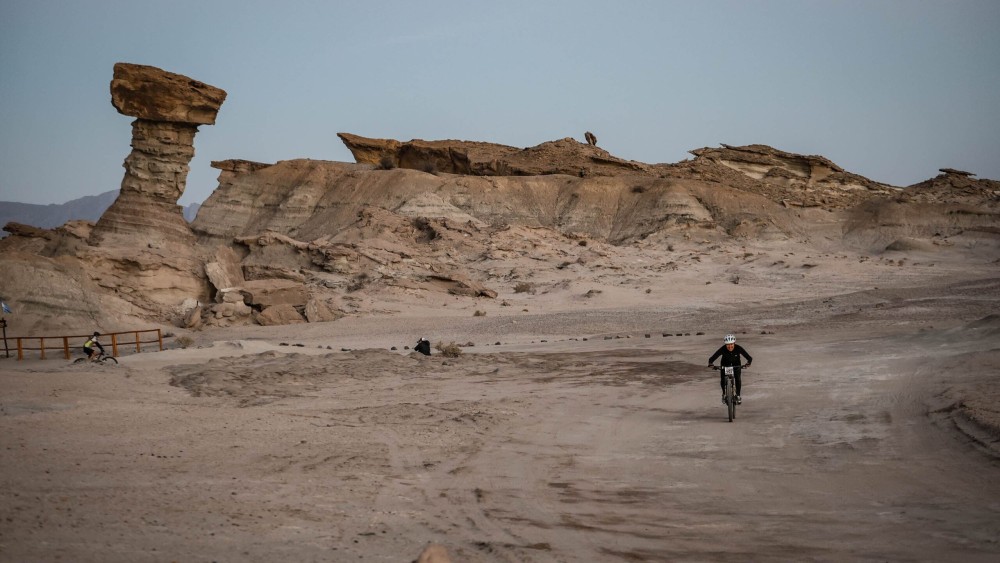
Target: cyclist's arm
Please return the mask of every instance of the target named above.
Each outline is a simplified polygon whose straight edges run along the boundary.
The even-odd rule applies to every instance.
[[[724,347],[717,350],[709,359],[707,364],[712,365],[715,360],[722,354]]]
[[[752,358],[746,351],[746,350],[741,347],[740,350],[740,354],[742,354],[746,359],[746,365],[750,365],[752,362]]]

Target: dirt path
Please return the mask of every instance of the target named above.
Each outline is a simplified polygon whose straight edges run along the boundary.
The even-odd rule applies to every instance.
[[[977,286],[964,295],[902,295],[878,309],[864,296],[748,310],[748,319],[806,318],[828,308],[830,317],[777,334],[740,336],[754,358],[735,423],[727,423],[716,376],[702,366],[716,344],[707,336],[576,340],[470,349],[461,358],[420,357],[384,350],[341,352],[226,346],[227,354],[125,358],[118,368],[32,364],[4,370],[0,425],[0,557],[4,561],[272,561],[409,560],[429,541],[444,543],[458,561],[869,560],[994,560],[1000,546],[1000,494],[996,458],[951,427],[949,411],[967,387],[995,374],[997,323],[929,329],[926,319],[947,311],[952,326],[974,315],[979,303],[960,309],[983,289]],[[601,325],[635,328],[607,313]],[[726,312],[700,314],[708,322]]]

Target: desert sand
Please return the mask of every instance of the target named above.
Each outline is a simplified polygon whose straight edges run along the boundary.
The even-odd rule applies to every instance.
[[[194,332],[188,348],[122,356],[118,366],[69,364],[61,360],[0,360],[0,467],[0,559],[7,561],[413,561],[430,542],[444,545],[453,561],[844,561],[995,561],[1000,551],[996,368],[1000,363],[1000,284],[994,264],[907,252],[869,259],[844,253],[806,255],[775,246],[748,249],[736,258],[719,251],[679,268],[558,271],[536,293],[505,291],[496,300],[383,294],[379,312],[320,323],[265,327],[230,327]],[[728,331],[754,356],[734,423],[727,422],[716,375],[704,366]],[[409,350],[419,337],[464,345],[459,357],[422,356]],[[743,278],[734,283],[734,259]]]

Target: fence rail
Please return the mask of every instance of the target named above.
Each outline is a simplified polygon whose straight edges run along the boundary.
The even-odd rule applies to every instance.
[[[8,337],[4,339],[4,348],[9,351],[8,342],[15,341],[18,361],[23,360],[25,352],[38,351],[41,359],[46,359],[46,351],[54,351],[61,354],[68,361],[71,357],[71,350],[82,350],[83,343],[90,338],[90,334],[79,336],[54,336],[42,337],[38,336]],[[136,354],[142,352],[142,344],[157,344],[159,352],[163,350],[163,340],[161,329],[150,329],[147,330],[126,331],[102,334],[105,336],[110,336],[112,356],[118,356],[120,347],[124,349],[129,349],[134,345]],[[144,336],[151,339],[143,340]]]

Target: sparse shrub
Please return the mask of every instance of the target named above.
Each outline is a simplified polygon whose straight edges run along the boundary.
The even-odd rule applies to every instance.
[[[515,285],[514,290],[515,293],[529,293],[534,294],[535,290],[533,284],[526,282],[520,282]]]
[[[391,170],[396,167],[396,163],[390,155],[383,155],[380,160],[379,165],[380,169],[385,170]]]
[[[602,290],[591,289],[583,296],[589,298],[590,298],[602,293]]]
[[[187,336],[180,336],[175,339],[175,342],[178,347],[185,349],[189,347],[193,344],[193,339]]]
[[[486,316],[488,314],[484,311],[480,310],[476,310],[473,316],[476,317]]]
[[[440,351],[443,356],[452,358],[461,356],[463,352],[459,346],[454,342],[452,342],[446,345],[439,341],[435,346],[436,349]]]
[[[365,287],[370,280],[369,276],[366,272],[362,272],[355,276],[352,282],[348,286],[346,291],[351,292],[357,291]]]
[[[631,187],[631,192],[634,193],[644,193],[647,189],[643,186],[639,185]]]
[[[421,170],[426,173],[436,175],[438,171],[437,172],[437,167],[435,162],[431,161],[425,161],[421,166]]]
[[[646,294],[650,294],[651,292],[651,288],[647,288],[645,291]]]

